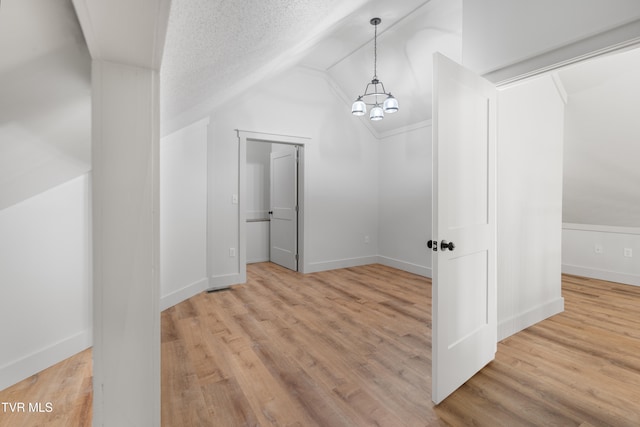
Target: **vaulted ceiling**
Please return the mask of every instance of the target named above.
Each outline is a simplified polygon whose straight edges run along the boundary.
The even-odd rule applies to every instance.
[[[103,0],[49,0],[2,0],[0,11],[0,210],[90,170],[90,57],[87,49],[102,59],[130,62],[145,67],[156,67],[161,59],[163,121],[195,120],[266,79],[296,65],[324,72],[333,82],[344,102],[345,114],[349,114],[350,105],[372,76],[373,34],[370,17],[382,17],[378,42],[378,76],[400,102],[400,112],[372,125],[365,116],[360,119],[378,135],[398,132],[431,118],[431,53],[439,50],[456,60],[460,59],[462,0],[405,0],[393,3],[387,0],[324,1],[306,0],[264,0],[259,2],[212,0],[159,0],[151,1],[111,0],[107,9]],[[620,86],[621,81],[635,82],[640,60],[637,51],[592,61],[557,72],[570,98],[584,98],[606,86]],[[592,121],[605,135],[587,143],[586,136],[574,149],[584,156],[590,152],[591,166],[575,166],[577,172],[594,169],[606,157],[608,163],[620,165],[622,160],[610,158],[619,150],[610,147],[627,144],[629,134],[637,141],[637,127],[615,126],[616,139],[601,119]],[[614,190],[637,200],[635,167],[632,160],[617,168]],[[610,100],[608,110],[618,118],[638,110],[635,96],[626,103]],[[129,35],[139,32],[154,34],[138,44],[129,43]],[[161,36],[163,19],[169,23],[166,41]],[[90,34],[97,35],[108,42],[96,46]],[[595,187],[591,184],[582,185],[584,197]],[[611,177],[610,169],[603,169],[598,176]],[[151,5],[152,17],[143,5]]]
[[[90,132],[91,126],[90,57],[72,5],[70,1],[32,0],[3,0],[0,7],[0,210],[82,174],[90,170]]]
[[[374,130],[378,135],[429,120],[431,116],[431,55],[438,50],[459,61],[461,53],[462,0],[407,0],[400,2],[378,0],[341,2],[293,1],[271,0],[257,3],[198,0],[173,0],[172,4],[162,68],[163,119],[187,122],[216,108],[261,81],[295,65],[301,65],[327,73],[342,93],[347,114],[353,101],[371,79],[373,72],[373,28],[369,22],[372,17],[380,17],[378,44],[378,76],[400,102],[400,112],[374,124]]]

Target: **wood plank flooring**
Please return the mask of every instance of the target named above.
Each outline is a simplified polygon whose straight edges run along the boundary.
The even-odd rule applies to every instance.
[[[248,266],[248,283],[211,294],[202,293],[162,313],[162,425],[166,427],[215,426],[448,426],[640,426],[640,288],[571,276],[562,276],[566,311],[500,342],[496,359],[436,408],[430,401],[431,341],[431,285],[428,279],[379,265],[360,267],[303,275],[267,263]],[[39,417],[5,414],[0,406],[0,426],[90,426],[90,381],[86,376],[89,352],[85,352],[0,393],[0,401],[53,401],[55,412]]]
[[[90,427],[92,414],[92,362],[91,348],[80,353],[34,375],[15,385],[4,390],[0,391],[0,427]],[[33,405],[33,409],[43,412],[29,412],[29,402]],[[24,411],[17,407],[18,403],[23,403],[25,407]],[[8,404],[13,404],[13,412],[11,408]]]

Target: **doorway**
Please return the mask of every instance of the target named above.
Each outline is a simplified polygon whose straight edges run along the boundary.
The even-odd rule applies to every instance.
[[[239,195],[240,241],[240,274],[242,283],[246,281],[246,263],[271,261],[294,271],[305,272],[305,211],[304,207],[305,193],[305,162],[304,149],[310,138],[273,134],[269,134],[237,130],[240,146],[239,159],[240,182]]]
[[[246,155],[246,216],[246,232],[247,264],[269,261],[294,271],[298,271],[298,162],[300,145],[273,143],[254,141],[248,141]]]

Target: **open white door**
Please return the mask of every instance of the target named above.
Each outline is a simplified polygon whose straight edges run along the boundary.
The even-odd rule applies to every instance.
[[[433,254],[432,337],[432,399],[437,405],[494,358],[497,346],[496,243],[496,90],[493,85],[440,54],[434,54],[433,150],[433,229],[435,241],[430,241],[430,246],[435,246]]]
[[[271,153],[270,164],[271,177],[270,182],[271,215],[270,222],[270,261],[292,270],[297,271],[297,241],[298,237],[297,228],[297,155],[298,151],[297,146],[286,146],[284,149]]]

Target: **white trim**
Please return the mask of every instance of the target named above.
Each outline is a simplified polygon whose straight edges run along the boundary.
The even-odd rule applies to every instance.
[[[246,281],[246,277],[244,278],[238,273],[231,273],[233,274],[228,274],[216,276],[211,276],[209,279],[209,287],[205,290],[210,291],[226,288],[233,285],[245,283]]]
[[[199,293],[207,289],[209,282],[207,278],[205,277],[182,288],[161,297],[160,304],[160,311],[163,311],[186,300]]]
[[[640,43],[640,18],[611,29],[541,53],[517,61],[509,65],[484,72],[483,77],[494,82],[500,87],[573,64],[588,59],[612,52],[630,48]]]
[[[562,81],[557,72],[558,71],[553,71],[555,72],[551,72],[551,78],[556,88],[556,89],[564,104],[567,105],[568,101],[568,95],[566,91],[565,87]]]
[[[19,382],[88,348],[92,345],[92,340],[91,329],[87,329],[83,331],[58,342],[42,349],[34,352],[19,359],[0,367],[0,391]]]
[[[324,261],[309,263],[305,272],[305,273],[309,273],[333,270],[337,269],[353,267],[374,264],[379,263],[378,255],[373,255],[371,256],[361,257],[341,259],[328,261]]]
[[[378,263],[387,266],[400,270],[414,274],[429,278],[432,278],[432,268],[427,267],[388,257],[379,255],[378,258]]]
[[[568,274],[608,281],[635,286],[640,286],[640,276],[629,274],[586,267],[564,264],[562,264],[562,274]]]
[[[535,324],[552,316],[560,313],[564,311],[564,299],[560,297],[558,298],[507,319],[500,321],[498,325],[498,342]]]
[[[246,177],[246,148],[247,141],[295,145],[299,147],[298,182],[299,195],[298,202],[299,209],[298,214],[298,228],[299,232],[298,243],[299,258],[298,263],[298,271],[306,274],[307,268],[305,255],[307,251],[307,232],[305,219],[306,215],[306,196],[308,192],[306,176],[307,164],[307,158],[305,154],[305,146],[312,142],[312,138],[308,137],[258,132],[247,130],[235,129],[238,140],[238,172],[239,192],[238,215],[238,236],[239,274],[240,281],[235,283],[246,283],[247,245],[246,226]]]
[[[621,234],[640,235],[640,227],[623,227],[615,226],[597,225],[585,224],[567,223],[563,223],[561,227],[565,230],[571,230],[586,231],[595,232],[612,233]]]
[[[246,140],[259,141],[271,143],[275,143],[299,145],[304,145],[313,139],[310,137],[294,136],[290,135],[267,133],[251,131],[239,129],[234,129],[238,134],[239,137]]]

